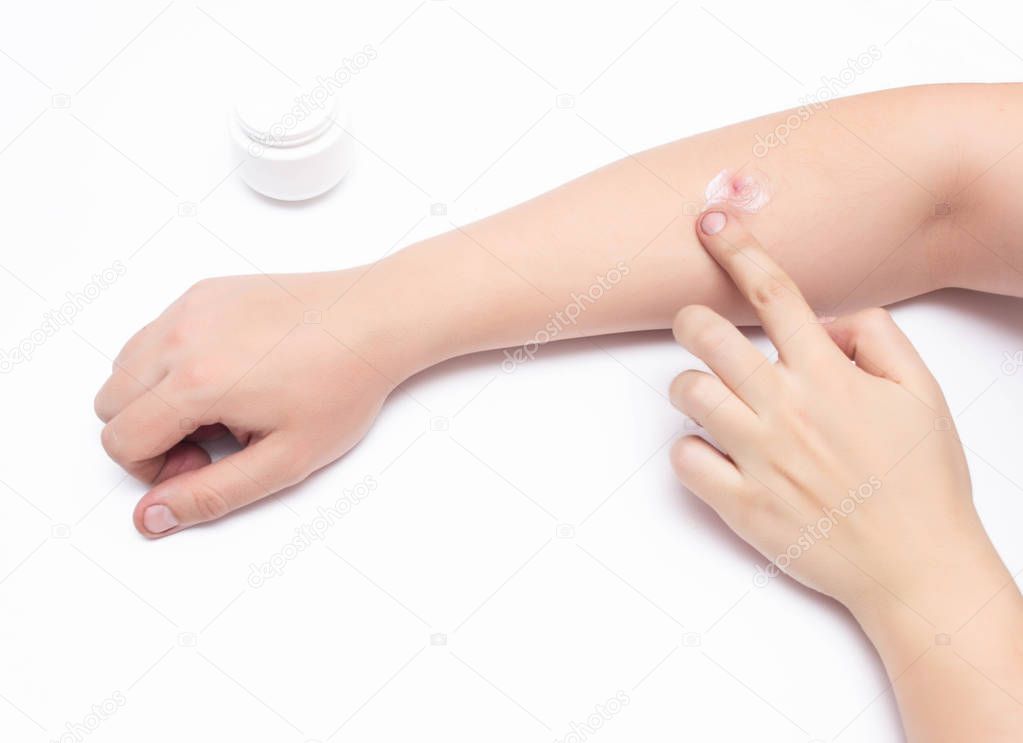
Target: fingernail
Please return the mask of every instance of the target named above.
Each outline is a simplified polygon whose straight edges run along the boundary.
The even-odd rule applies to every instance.
[[[700,224],[701,230],[708,235],[714,235],[720,232],[724,227],[727,221],[726,215],[722,212],[716,211],[705,214],[702,218]]]
[[[829,324],[833,323],[837,319],[835,316],[827,315],[822,315],[817,318],[817,322],[821,324]]]
[[[162,533],[178,525],[178,521],[171,510],[166,505],[154,505],[146,508],[143,517],[143,524],[147,531],[151,533]]]

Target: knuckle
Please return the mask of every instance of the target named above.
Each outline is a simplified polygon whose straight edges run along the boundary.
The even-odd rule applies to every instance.
[[[692,342],[693,346],[701,357],[710,355],[716,352],[724,345],[728,338],[728,334],[723,326],[719,323],[715,321],[711,321],[696,329],[693,335]]]
[[[216,280],[212,278],[204,278],[195,282],[186,290],[185,295],[194,298],[202,295],[212,290]]]
[[[187,310],[195,305],[211,288],[212,279],[206,278],[198,281],[189,286],[178,299],[176,303],[182,310]]]
[[[863,310],[860,314],[860,326],[869,332],[879,331],[889,328],[894,322],[888,310],[878,307]]]
[[[732,241],[736,250],[744,254],[747,254],[761,249],[760,243],[747,229],[740,227],[735,234]],[[737,227],[741,224],[737,221],[734,221]]]
[[[115,359],[114,365],[116,369],[117,363],[137,354],[145,344],[152,332],[153,327],[153,323],[149,323],[143,327],[128,339]]]
[[[178,349],[187,345],[190,335],[186,328],[181,324],[173,324],[166,332],[164,339],[164,345],[171,349]]]
[[[218,519],[230,512],[231,508],[229,503],[222,493],[215,487],[207,483],[202,483],[195,486],[191,493],[192,506],[197,518],[202,521],[209,521]]]
[[[749,267],[751,261],[756,261],[756,257],[762,250],[760,244],[747,232],[743,232],[727,242],[723,252],[725,259],[730,263],[739,268]]]
[[[784,299],[789,290],[787,286],[779,280],[773,277],[759,281],[753,286],[751,294],[751,303],[757,308],[764,308],[776,305],[780,301]]]
[[[201,361],[190,360],[181,364],[173,373],[174,381],[177,387],[183,390],[193,391],[205,389],[213,380],[212,370]]]

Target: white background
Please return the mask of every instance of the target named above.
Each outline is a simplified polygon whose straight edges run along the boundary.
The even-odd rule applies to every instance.
[[[95,274],[121,260],[126,273],[0,383],[0,737],[4,740],[172,741],[439,740],[551,741],[575,731],[596,740],[892,741],[901,736],[884,672],[856,626],[840,608],[783,578],[754,589],[754,567],[763,561],[675,483],[665,447],[683,425],[664,397],[671,376],[695,363],[661,332],[557,344],[511,374],[500,372],[500,351],[458,360],[414,378],[395,394],[362,446],[303,485],[215,524],[149,543],[131,527],[130,511],[145,489],[106,460],[91,402],[123,341],[196,280],[207,275],[328,269],[368,262],[392,249],[507,206],[632,151],[797,103],[873,44],[883,57],[846,89],[850,93],[921,82],[1014,80],[1023,75],[1023,27],[1015,4],[994,2],[719,3],[472,2],[465,0],[347,3],[4,2],[0,27],[0,348],[13,348]],[[1020,436],[1023,372],[1002,363],[1023,348],[1020,301],[943,291],[896,308],[895,314],[943,384],[967,446],[981,514],[1010,569],[1023,569]],[[234,80],[248,72],[284,74],[310,87],[368,44],[379,56],[342,91],[360,141],[355,169],[341,187],[310,204],[287,206],[256,196],[238,180],[226,146],[225,115]],[[258,589],[249,584],[250,565],[271,559],[318,512],[369,476],[377,487],[344,518]],[[620,691],[630,702],[594,733],[576,726]],[[90,710],[116,695],[124,703],[96,726]],[[558,94],[575,95],[573,108],[556,107]],[[447,204],[448,217],[431,216],[430,204]]]

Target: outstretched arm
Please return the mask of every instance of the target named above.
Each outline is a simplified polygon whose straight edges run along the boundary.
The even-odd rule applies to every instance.
[[[215,518],[300,480],[345,453],[362,437],[388,393],[409,375],[446,359],[479,350],[611,332],[668,327],[677,306],[704,303],[742,324],[756,321],[730,282],[693,236],[693,220],[706,198],[707,185],[721,170],[731,170],[741,203],[753,187],[769,196],[768,204],[747,218],[774,257],[794,276],[820,314],[837,314],[860,306],[886,303],[949,285],[1023,295],[1021,248],[1016,236],[1023,230],[1023,207],[1015,195],[1023,172],[1023,87],[1011,85],[951,85],[910,88],[865,95],[765,117],[676,142],[621,160],[515,208],[407,248],[377,264],[330,273],[222,278],[200,282],[127,343],[96,400],[106,450],[116,462],[154,486],[135,509],[135,524],[147,536],[163,535]],[[227,429],[247,447],[215,464],[192,441]]]
[[[757,321],[693,236],[693,217],[704,206],[706,185],[724,168],[766,190],[770,201],[747,220],[768,249],[803,288],[812,306],[829,314],[888,303],[950,285],[1002,293],[1023,294],[1023,208],[1016,197],[1023,178],[1023,85],[944,85],[885,91],[774,114],[668,144],[617,162],[515,208],[412,247],[385,262],[376,283],[368,278],[361,290],[365,295],[396,281],[406,299],[398,309],[417,318],[435,317],[438,333],[425,336],[420,356],[431,362],[470,351],[526,343],[589,288],[624,264],[630,274],[557,335],[563,337],[668,327],[678,306],[694,302],[708,304],[741,324]],[[782,238],[795,232],[798,242]]]

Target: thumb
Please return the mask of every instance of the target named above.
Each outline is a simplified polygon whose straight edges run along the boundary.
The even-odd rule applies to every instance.
[[[841,350],[862,370],[875,376],[888,379],[909,389],[925,399],[942,399],[940,388],[911,342],[897,325],[886,310],[879,308],[871,308],[822,324],[828,333]]]
[[[233,454],[208,465],[184,471],[158,483],[137,504],[132,518],[139,532],[150,538],[163,537],[199,523],[214,520],[304,479],[308,473],[298,466],[289,446],[285,445],[283,437],[278,434],[266,437]]]

